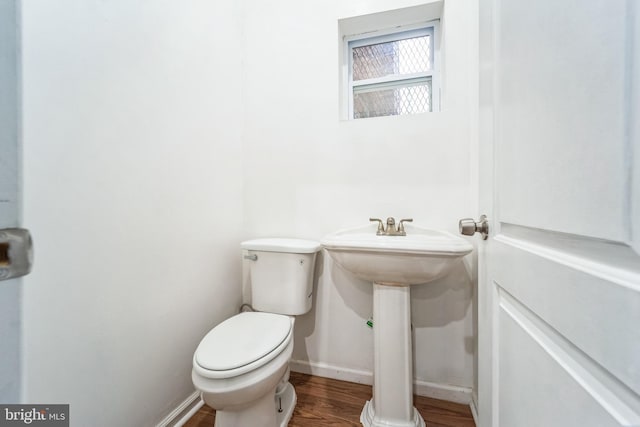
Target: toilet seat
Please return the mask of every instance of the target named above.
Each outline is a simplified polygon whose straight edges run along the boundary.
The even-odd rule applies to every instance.
[[[200,375],[207,378],[232,378],[254,370],[264,365],[279,355],[292,339],[293,319],[287,316],[278,314],[258,312],[244,312],[227,319],[214,328],[203,338],[194,355],[194,370]]]

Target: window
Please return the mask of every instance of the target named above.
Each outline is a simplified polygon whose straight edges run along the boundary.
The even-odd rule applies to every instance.
[[[410,30],[403,29],[392,33],[355,36],[346,39],[348,57],[348,103],[349,118],[354,119],[383,116],[412,114],[439,110],[439,92],[437,70],[438,70],[436,44],[438,20]]]

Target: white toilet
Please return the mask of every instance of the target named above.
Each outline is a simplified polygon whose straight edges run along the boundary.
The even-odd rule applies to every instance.
[[[289,382],[289,362],[293,348],[294,315],[304,314],[311,309],[314,268],[316,255],[321,246],[318,242],[306,240],[273,238],[246,241],[241,244],[242,249],[249,252],[245,257],[250,264],[251,304],[256,311],[240,313],[224,321],[214,328],[203,338],[195,352],[193,359],[192,381],[200,392],[205,403],[216,410],[215,427],[285,427],[290,420],[296,401],[295,390]]]

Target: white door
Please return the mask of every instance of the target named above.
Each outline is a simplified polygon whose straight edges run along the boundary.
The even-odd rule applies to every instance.
[[[0,1],[0,229],[19,226],[18,185],[19,181],[18,120],[17,11],[17,2],[12,1]],[[20,389],[20,279],[0,281],[0,403],[19,403]],[[0,280],[3,275],[2,270],[6,264],[6,247],[0,238]]]
[[[479,376],[478,407],[480,427],[640,426],[640,4],[635,0],[480,0],[480,84],[481,212],[490,216],[490,239],[479,243]]]

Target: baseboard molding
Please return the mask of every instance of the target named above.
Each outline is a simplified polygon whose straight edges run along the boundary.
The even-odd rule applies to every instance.
[[[181,427],[205,404],[200,398],[200,393],[196,390],[190,395],[172,411],[159,423],[155,427]]]
[[[477,404],[475,396],[472,395],[472,396],[471,400],[469,404],[473,419],[476,426],[478,426],[479,425],[477,408]]]
[[[414,391],[416,395],[468,405],[471,401],[472,389],[468,387],[456,386],[452,385],[428,382],[419,380],[414,380]]]
[[[290,367],[292,371],[312,375],[340,380],[357,383],[371,385],[373,384],[373,376],[372,372],[339,367],[319,362],[312,362],[301,360],[291,360]],[[414,393],[421,396],[444,400],[464,404],[470,404],[472,401],[472,388],[435,383],[419,380],[414,380]]]
[[[371,372],[339,367],[318,362],[312,362],[301,360],[291,360],[289,366],[292,371],[306,374],[356,383],[372,385],[373,381],[373,377]]]

